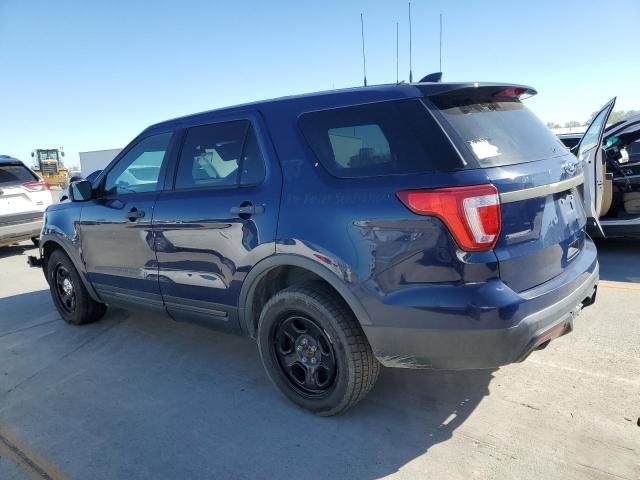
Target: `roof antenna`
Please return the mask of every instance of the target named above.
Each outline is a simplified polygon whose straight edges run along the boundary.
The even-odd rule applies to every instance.
[[[364,35],[363,16],[363,15],[361,12],[361,30],[362,46],[363,66],[364,80],[364,84],[365,88],[367,86],[366,69],[365,45]]]
[[[410,30],[409,37],[409,60],[410,68],[409,79],[409,83],[413,83],[412,76],[412,38],[411,17],[411,2],[409,2],[409,32]]]
[[[400,83],[399,82],[399,30],[399,25],[397,21],[396,24],[396,84]]]
[[[442,72],[442,29],[442,20],[443,16],[441,12],[440,15],[440,54],[439,67],[439,71]]]

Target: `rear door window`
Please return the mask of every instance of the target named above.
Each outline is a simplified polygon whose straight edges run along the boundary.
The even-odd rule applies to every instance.
[[[476,163],[481,167],[487,167],[511,165],[566,155],[566,149],[562,143],[522,102],[515,98],[462,95],[446,95],[430,98],[436,108],[434,112],[457,145],[472,159],[469,163]]]
[[[241,120],[193,127],[188,130],[182,149],[177,169],[175,185],[176,189],[232,186],[240,184],[258,184],[264,177],[264,163],[257,140],[255,132],[248,120]]]
[[[364,177],[452,170],[463,167],[463,163],[440,127],[419,100],[401,100],[403,101],[384,102],[305,113],[300,117],[299,126],[316,156],[329,173],[342,178]]]
[[[27,182],[31,182],[37,180],[37,178],[27,167],[20,165],[4,165],[0,167],[0,186],[5,186],[5,187],[22,184]]]

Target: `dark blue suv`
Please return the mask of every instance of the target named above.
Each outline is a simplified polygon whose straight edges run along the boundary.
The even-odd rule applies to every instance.
[[[262,360],[272,383],[294,403],[322,415],[333,415],[357,403],[374,386],[381,364],[390,367],[452,369],[492,368],[519,361],[570,329],[580,308],[594,302],[598,278],[596,248],[585,232],[587,217],[582,201],[583,173],[582,165],[520,100],[536,92],[529,87],[501,84],[455,83],[418,83],[351,89],[277,99],[196,114],[152,125],[133,140],[93,182],[79,181],[70,185],[70,201],[48,207],[41,237],[40,258],[31,258],[32,264],[43,267],[56,307],[65,321],[77,325],[97,320],[109,305],[153,311],[257,339]]]

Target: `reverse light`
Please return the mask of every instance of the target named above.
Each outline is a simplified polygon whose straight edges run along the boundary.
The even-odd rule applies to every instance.
[[[428,190],[405,190],[397,192],[398,197],[404,205],[416,214],[435,216],[443,221],[460,247],[467,251],[483,251],[492,249],[495,245],[499,236],[501,228],[501,213],[498,192],[495,186],[490,184],[483,185],[445,188]]]
[[[51,189],[50,188],[50,184],[46,181],[32,181],[30,182],[26,182],[22,184],[23,187],[30,191],[35,192],[43,191]]]

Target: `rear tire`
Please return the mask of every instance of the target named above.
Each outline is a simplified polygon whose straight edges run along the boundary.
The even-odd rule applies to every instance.
[[[59,249],[52,253],[47,261],[47,280],[49,284],[52,297],[55,306],[64,321],[73,325],[80,325],[89,323],[99,320],[106,311],[106,306],[92,299],[73,264],[66,254]]]
[[[279,292],[268,301],[261,314],[258,327],[258,345],[263,364],[272,383],[288,399],[297,405],[318,415],[329,416],[343,412],[363,399],[373,387],[379,374],[380,366],[357,320],[347,305],[332,289],[321,283],[310,283],[289,287]]]

